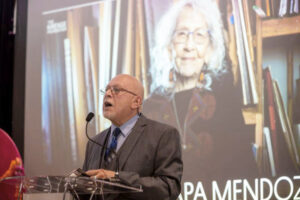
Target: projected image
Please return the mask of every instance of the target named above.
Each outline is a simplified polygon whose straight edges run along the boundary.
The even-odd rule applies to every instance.
[[[42,62],[42,116],[43,142],[44,158],[47,164],[66,162],[66,168],[73,168],[74,165],[81,165],[84,152],[86,138],[84,128],[85,118],[87,111],[97,111],[99,106],[99,97],[98,93],[99,89],[98,74],[105,74],[98,69],[98,50],[99,18],[100,8],[98,4],[77,9],[61,12],[56,12],[44,15],[44,42],[42,46],[43,53]],[[60,157],[62,148],[66,156]],[[91,132],[94,132],[98,124],[96,124],[94,128]]]
[[[238,87],[234,87],[230,61],[226,59],[226,51],[223,26],[217,3],[208,1],[182,1],[170,8],[158,24],[152,64],[150,70],[152,77],[152,87],[153,91],[144,104],[144,111],[149,117],[175,126],[181,132],[184,160],[184,181],[200,181],[225,180],[240,177],[255,177],[257,170],[250,144],[254,142],[253,131],[245,126],[241,111],[241,101]]]
[[[216,181],[221,190],[228,186],[228,180],[239,179],[248,180],[253,187],[254,178],[263,177],[294,176],[299,170],[299,129],[294,129],[290,120],[293,115],[286,110],[282,92],[279,85],[288,81],[286,77],[274,75],[283,73],[271,73],[272,59],[276,60],[277,53],[294,51],[295,57],[300,54],[299,47],[281,50],[282,45],[273,47],[265,43],[265,47],[253,47],[253,38],[258,29],[249,18],[257,16],[250,2],[234,0],[230,1],[200,0],[151,0],[147,1],[137,0],[102,1],[79,5],[62,9],[43,12],[43,26],[41,95],[42,101],[42,131],[39,144],[42,151],[42,164],[44,168],[63,173],[82,166],[87,140],[85,133],[85,117],[90,112],[95,112],[95,117],[88,129],[89,136],[93,136],[110,126],[110,122],[103,118],[102,111],[103,96],[99,93],[113,76],[122,73],[134,75],[145,86],[145,99],[142,112],[147,117],[176,127],[180,131],[184,164],[183,184],[182,199],[192,199],[197,192],[196,187],[201,182],[209,200],[212,192],[212,182]],[[299,78],[299,68],[292,66],[294,70],[288,72],[292,82]],[[266,65],[258,62],[259,57],[254,56],[261,51],[264,53]],[[298,87],[292,85],[292,90],[298,91],[300,95]],[[63,171],[58,167],[61,163],[65,165]],[[300,39],[298,32],[292,38]],[[296,110],[294,124],[298,123]],[[295,65],[300,63],[299,59],[295,59]],[[275,66],[282,61],[273,61]]]

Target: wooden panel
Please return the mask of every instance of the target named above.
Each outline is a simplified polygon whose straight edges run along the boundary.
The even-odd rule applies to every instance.
[[[283,18],[266,20],[262,21],[262,34],[263,38],[279,36],[284,35],[300,33],[300,16],[295,16],[293,17]]]
[[[294,89],[294,84],[293,76],[294,72],[293,67],[294,67],[293,58],[293,49],[288,49],[287,52],[287,96],[287,104],[288,109],[287,110],[288,114],[288,118],[289,118],[291,124],[293,124],[293,109]]]
[[[259,102],[257,106],[256,122],[255,133],[255,142],[258,148],[256,157],[259,170],[261,172],[263,168],[262,163],[262,156],[263,142],[263,128],[264,124],[263,109],[263,104],[262,97],[263,93],[262,70],[262,58],[263,54],[262,50],[263,46],[262,37],[262,22],[261,18],[257,15],[256,16],[256,64],[257,68],[256,72],[257,82],[257,89],[259,98]],[[256,5],[260,7],[261,7],[261,0],[256,0]]]

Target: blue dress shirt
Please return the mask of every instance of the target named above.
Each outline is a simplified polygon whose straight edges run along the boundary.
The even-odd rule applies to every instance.
[[[121,147],[131,132],[139,117],[139,115],[136,115],[129,120],[119,127],[121,131],[121,133],[118,137],[117,148],[116,147],[116,152],[118,152],[118,151]],[[107,144],[110,144],[112,140],[112,134],[114,130],[117,126],[113,124],[111,126],[111,130],[109,138],[109,143]]]

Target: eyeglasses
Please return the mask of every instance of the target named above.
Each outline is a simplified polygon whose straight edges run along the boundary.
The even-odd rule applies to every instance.
[[[105,94],[109,89],[113,95],[117,95],[121,92],[123,91],[131,94],[135,96],[136,96],[138,95],[130,91],[123,88],[111,86],[109,86],[104,89],[106,90],[100,90],[101,94],[105,95]]]
[[[184,30],[184,29],[182,30],[175,30],[173,37],[175,43],[185,43],[190,35],[192,35],[193,41],[197,44],[202,44],[204,43],[206,38],[209,36],[209,30],[197,29],[194,31]]]

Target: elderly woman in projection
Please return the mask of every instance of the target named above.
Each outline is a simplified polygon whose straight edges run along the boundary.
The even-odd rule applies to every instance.
[[[233,86],[233,77],[229,61],[226,57],[226,49],[223,35],[224,31],[218,6],[214,1],[206,0],[183,0],[173,5],[161,19],[156,29],[155,47],[152,52],[153,59],[150,70],[152,77],[151,94],[144,104],[143,111],[149,117],[177,127],[181,134],[183,151],[184,167],[184,181],[211,180],[222,180],[240,177],[253,177],[256,166],[251,148],[251,143],[254,137],[251,129],[244,125],[238,89]]]

